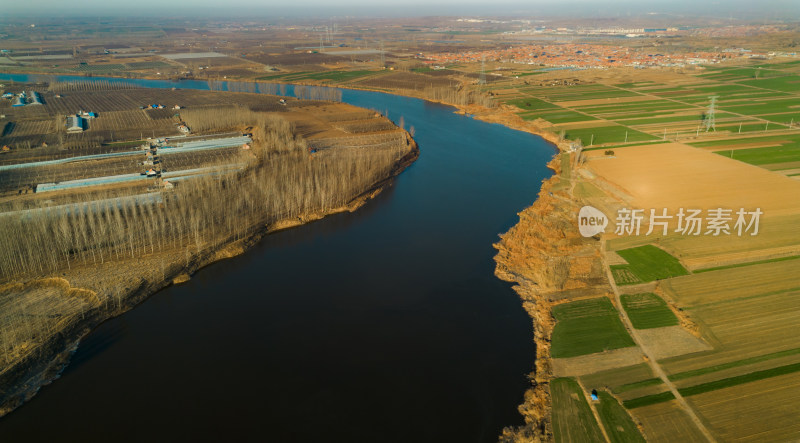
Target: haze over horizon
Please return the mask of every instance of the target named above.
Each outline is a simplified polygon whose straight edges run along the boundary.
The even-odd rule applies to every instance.
[[[800,18],[800,9],[793,0],[772,0],[753,2],[747,0],[698,2],[687,0],[642,2],[629,0],[562,0],[557,2],[549,0],[504,0],[498,3],[474,0],[438,0],[434,2],[389,0],[379,4],[366,0],[347,0],[334,4],[320,0],[296,0],[291,4],[253,0],[230,0],[221,5],[217,0],[179,0],[166,3],[154,0],[144,0],[133,3],[116,1],[87,0],[78,4],[54,0],[38,0],[27,2],[13,2],[4,6],[6,16],[45,16],[49,17],[64,16],[132,15],[141,16],[164,15],[231,17],[304,17],[308,18],[357,16],[384,16],[407,17],[432,15],[453,16],[470,15],[526,17],[533,15],[559,17],[620,17],[650,14],[659,14],[695,16],[699,15],[723,18],[785,20]]]

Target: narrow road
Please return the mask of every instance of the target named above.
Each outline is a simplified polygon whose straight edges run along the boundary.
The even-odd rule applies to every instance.
[[[697,427],[704,435],[709,442],[715,443],[716,441],[709,431],[699,418],[693,409],[683,397],[673,383],[669,379],[661,366],[651,354],[649,350],[644,344],[637,331],[633,326],[626,312],[622,306],[620,294],[606,259],[606,242],[603,238],[601,245],[601,251],[603,259],[603,264],[610,284],[613,290],[618,310],[626,328],[635,342],[646,357],[648,363],[654,374],[660,378],[673,394],[678,403],[681,407],[688,415]]]
[[[613,443],[610,438],[605,427],[605,425],[596,409],[594,404],[589,395],[585,386],[581,383],[580,379],[576,377],[576,381],[580,387],[585,399],[589,406],[602,433],[604,437],[606,442]]]

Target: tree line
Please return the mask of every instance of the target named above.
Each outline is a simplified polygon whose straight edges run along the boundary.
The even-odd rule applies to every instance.
[[[2,216],[3,231],[0,235],[0,282],[22,277],[47,275],[73,266],[103,263],[112,260],[133,259],[151,253],[169,251],[189,263],[196,254],[248,236],[265,224],[343,206],[387,176],[398,161],[411,150],[409,142],[403,137],[390,149],[331,150],[310,155],[305,141],[295,136],[289,123],[277,117],[262,115],[249,116],[255,124],[253,149],[256,159],[242,171],[225,175],[212,175],[179,182],[172,192],[163,192],[160,203],[148,202],[123,205],[89,206],[84,210],[52,209],[38,202],[40,210]],[[198,118],[193,123],[203,127],[203,121]]]

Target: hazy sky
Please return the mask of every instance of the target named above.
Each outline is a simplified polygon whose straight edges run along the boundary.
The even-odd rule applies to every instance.
[[[114,13],[118,14],[155,15],[160,13],[172,15],[250,16],[255,17],[306,16],[316,17],[353,15],[398,16],[443,15],[455,16],[464,15],[518,15],[527,14],[599,16],[609,17],[656,12],[683,14],[710,14],[725,18],[729,15],[747,17],[753,14],[769,18],[798,17],[800,10],[797,0],[713,0],[709,1],[687,0],[436,0],[344,0],[337,1],[309,0],[272,1],[268,0],[90,0],[76,1],[52,0],[3,0],[2,13],[51,16],[70,15],[94,16]]]

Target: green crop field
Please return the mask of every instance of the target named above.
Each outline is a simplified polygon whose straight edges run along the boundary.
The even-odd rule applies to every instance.
[[[701,394],[756,381],[762,380],[783,375],[800,372],[800,363],[791,364],[722,379],[678,389],[681,395],[685,397]],[[624,401],[624,404],[627,409],[633,409],[639,407],[668,401],[674,398],[673,394],[669,391],[658,394],[650,395]]]
[[[748,266],[760,264],[777,262],[791,260],[800,259],[800,255],[796,256],[791,256],[760,260],[751,262],[740,263],[722,266],[707,268],[697,269],[692,272],[694,273],[700,273],[728,269]]]
[[[590,443],[604,441],[602,432],[586,400],[585,395],[576,381],[570,378],[555,378],[550,383],[550,389],[552,401],[552,423],[555,442],[586,442]]]
[[[612,395],[605,391],[598,391],[599,402],[596,403],[596,409],[609,438],[613,442],[646,442],[639,430],[627,412]]]
[[[617,285],[637,284],[642,282],[627,266],[623,265],[612,265],[611,268],[612,275]]]
[[[795,145],[791,146],[781,146],[745,149],[716,151],[717,154],[730,158],[754,165],[762,165],[800,161],[800,145]]]
[[[633,409],[654,404],[665,402],[672,400],[675,398],[673,393],[670,391],[666,391],[657,394],[649,395],[637,398],[623,401],[623,403],[626,409]]]
[[[741,144],[775,142],[775,144],[790,145],[800,145],[800,134],[796,135],[776,135],[760,136],[734,139],[730,140],[715,140],[711,141],[690,143],[691,146],[704,148],[709,147],[723,147],[734,146]]]
[[[625,126],[605,126],[601,127],[574,129],[567,129],[565,135],[567,139],[576,140],[580,139],[584,145],[588,146],[592,144],[621,143],[626,142],[626,133],[627,135],[627,142],[644,141],[655,140],[657,137],[641,132],[637,131]]]
[[[600,105],[595,104],[576,107],[578,109],[585,112],[594,113],[624,112],[634,110],[638,111],[661,110],[679,109],[688,107],[685,104],[672,102],[664,100],[649,100],[647,101],[640,101],[628,103],[615,103]]]
[[[565,109],[558,106],[544,101],[536,98],[523,98],[521,99],[516,99],[508,101],[507,104],[515,106],[523,110],[530,111]]]
[[[638,278],[640,282],[648,282],[683,275],[687,275],[688,271],[682,266],[678,260],[665,251],[652,245],[647,245],[618,251],[616,252],[627,261],[628,265],[611,265],[612,272],[623,270],[627,270]],[[617,284],[630,284],[630,282],[625,282],[617,281]],[[618,274],[614,273],[615,281]]]
[[[670,380],[676,381],[685,379],[710,373],[761,362],[794,355],[800,354],[800,348],[795,348],[762,355],[720,364],[703,368],[677,373],[669,376]]]
[[[354,71],[329,71],[307,74],[296,78],[299,79],[329,80],[340,82],[347,81],[362,77],[379,73],[378,71],[360,70]]]
[[[698,112],[693,115],[668,116],[651,118],[639,118],[631,119],[615,120],[616,122],[627,125],[648,125],[664,123],[689,122],[693,122],[699,124],[703,123],[702,117],[702,113]],[[763,125],[760,126],[763,130]]]
[[[258,77],[257,80],[270,80],[281,79],[289,77],[302,76],[300,75],[311,74],[315,71],[299,71],[297,72],[287,72]]]
[[[790,75],[781,77],[762,78],[743,81],[739,83],[756,87],[776,90],[784,92],[796,92],[800,91],[800,76],[794,75]]]
[[[635,329],[647,329],[678,325],[678,319],[663,299],[652,293],[642,293],[640,294],[625,294],[621,295],[621,302]]]
[[[674,109],[657,110],[650,112],[639,110],[640,111],[633,110],[625,112],[621,112],[612,114],[600,114],[598,115],[606,119],[616,121],[649,117],[654,118],[674,117],[676,112],[684,113],[687,111],[694,111],[697,116],[701,115],[699,108],[684,107],[686,108]],[[722,116],[718,116],[718,118],[723,118]]]
[[[622,83],[614,85],[615,86],[621,88],[629,89],[632,88],[638,88],[652,86],[656,85],[655,83],[647,81],[641,81],[643,82],[627,83]]]
[[[619,89],[590,91],[570,94],[561,94],[556,96],[548,95],[546,97],[551,100],[556,101],[568,101],[589,100],[609,98],[628,97],[641,95],[635,92]]]
[[[537,112],[520,114],[521,117],[525,120],[534,120],[538,118],[541,118],[554,124],[575,122],[597,120],[595,117],[590,116],[574,111],[562,108],[557,109],[559,110]]]
[[[746,124],[737,122],[730,124],[726,123],[724,124],[716,124],[716,131],[728,131],[732,133],[736,133],[761,132],[779,130],[783,130],[787,127],[780,124],[767,124],[763,122]]]
[[[787,113],[797,111],[798,102],[798,98],[786,98],[782,99],[771,99],[759,100],[758,102],[741,105],[727,105],[723,104],[719,106],[721,109],[745,115],[761,115],[768,114]]]
[[[551,355],[555,358],[562,358],[571,357],[627,347],[635,345],[633,341],[622,324],[617,311],[607,297],[600,297],[591,299],[576,301],[555,306],[553,310],[553,314],[557,321],[552,336]]]
[[[663,383],[663,380],[659,378],[650,378],[643,380],[639,381],[625,384],[613,389],[615,393],[621,393],[645,387],[658,385]]]
[[[726,378],[679,389],[682,396],[690,396],[725,388],[735,386],[746,383],[792,373],[800,372],[800,363],[792,364],[749,373],[738,376]]]

